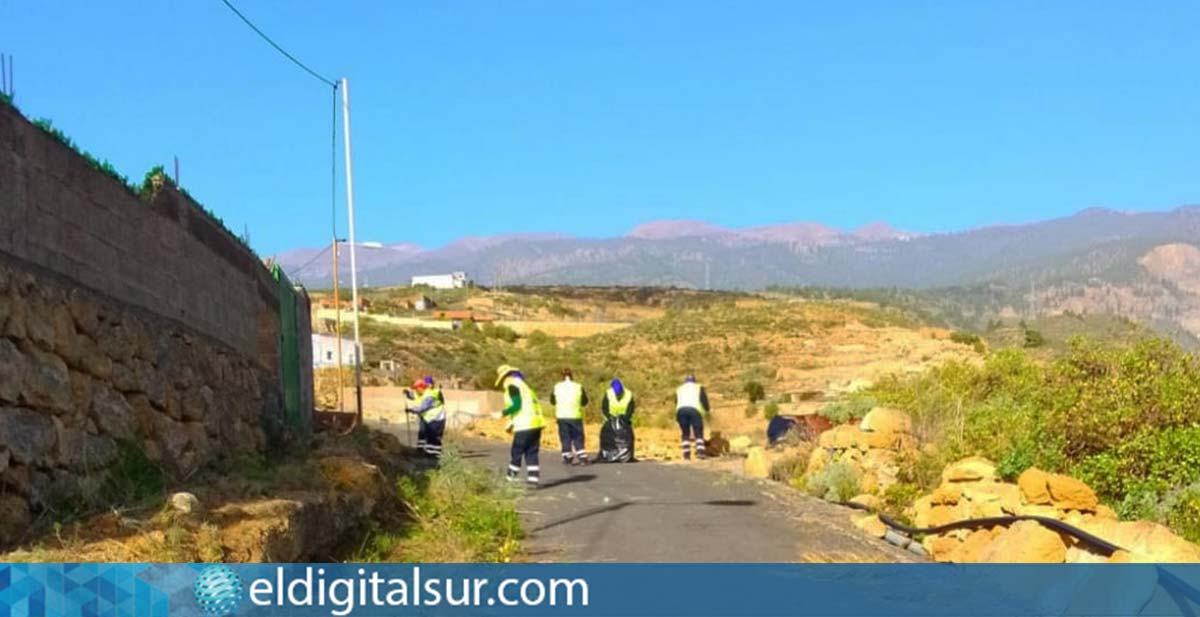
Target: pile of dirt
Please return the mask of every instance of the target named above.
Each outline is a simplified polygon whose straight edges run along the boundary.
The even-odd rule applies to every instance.
[[[339,560],[356,548],[370,528],[377,526],[403,526],[406,512],[396,493],[396,478],[427,468],[432,464],[389,434],[360,429],[347,436],[319,432],[308,457],[240,469],[220,476],[200,477],[169,498],[132,510],[116,510],[78,520],[20,550],[0,556],[5,561],[139,562],[148,561],[189,562],[294,562]]]

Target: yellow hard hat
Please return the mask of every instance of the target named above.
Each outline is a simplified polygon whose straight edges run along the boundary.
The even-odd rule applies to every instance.
[[[497,379],[494,385],[499,386],[507,375],[514,372],[518,372],[518,368],[505,364],[498,367],[496,371],[497,375]]]

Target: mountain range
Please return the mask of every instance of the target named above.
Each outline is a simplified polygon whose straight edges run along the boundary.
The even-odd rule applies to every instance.
[[[901,231],[881,222],[848,231],[808,222],[733,229],[691,220],[656,221],[639,225],[621,238],[580,238],[557,234],[525,234],[464,238],[440,248],[426,249],[408,243],[358,250],[360,281],[373,286],[407,284],[412,275],[464,271],[480,285],[537,285],[546,284],[656,286],[751,290],[775,287],[890,288],[955,291],[942,297],[960,297],[953,311],[960,321],[976,321],[1001,316],[1061,311],[1108,312],[1200,333],[1200,206],[1183,206],[1170,211],[1133,213],[1094,207],[1066,217],[1025,224],[992,226],[951,233],[919,234]],[[331,260],[319,247],[281,253],[276,259],[298,281],[317,288],[331,285]],[[342,256],[341,275],[348,276],[348,259]]]

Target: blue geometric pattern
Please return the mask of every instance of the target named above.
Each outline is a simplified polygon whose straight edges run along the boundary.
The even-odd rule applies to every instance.
[[[196,614],[195,610],[179,610],[188,606],[186,602],[172,602],[181,587],[190,597],[190,587],[195,571],[188,567],[139,564],[47,564],[0,564],[0,617],[167,617],[172,604],[176,604],[173,615]]]

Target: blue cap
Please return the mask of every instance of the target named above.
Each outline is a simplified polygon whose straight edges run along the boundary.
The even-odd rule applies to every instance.
[[[427,375],[423,379],[424,383],[431,386],[435,383],[432,377]]]
[[[691,374],[689,374],[685,377],[685,381],[690,383],[694,383],[696,380],[695,376]]]
[[[612,389],[616,395],[621,396],[624,390],[622,382],[618,379],[614,378],[611,382]]]

